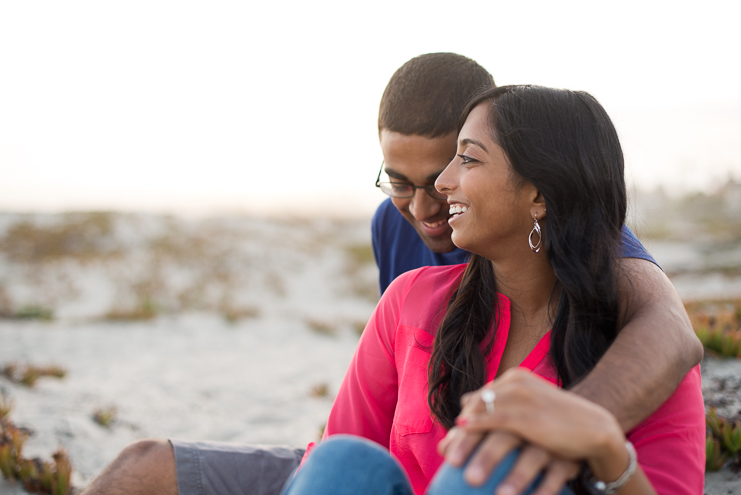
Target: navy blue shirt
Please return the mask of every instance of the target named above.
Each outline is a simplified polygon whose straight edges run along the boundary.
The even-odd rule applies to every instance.
[[[375,259],[379,269],[379,280],[381,294],[385,291],[389,284],[398,276],[404,272],[424,266],[436,266],[460,264],[468,261],[470,253],[458,248],[448,253],[434,253],[426,246],[410,223],[406,220],[392,203],[388,197],[378,208],[372,219],[372,245]],[[623,257],[645,259],[658,265],[630,229],[624,225],[623,230]]]

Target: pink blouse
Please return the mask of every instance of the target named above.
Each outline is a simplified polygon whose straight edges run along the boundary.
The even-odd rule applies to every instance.
[[[324,435],[351,434],[367,438],[389,449],[405,469],[416,494],[422,494],[443,460],[435,448],[447,432],[432,416],[427,403],[427,369],[436,330],[465,265],[425,267],[402,274],[387,289],[364,331],[331,411]],[[652,415],[627,435],[637,450],[639,463],[659,494],[703,494],[705,447],[705,421],[699,365],[689,372],[672,396]],[[510,321],[510,302],[505,296],[499,295],[500,312],[492,351],[488,357],[488,382],[495,378],[507,340]],[[556,384],[556,373],[548,355],[550,339],[549,331],[520,365]]]

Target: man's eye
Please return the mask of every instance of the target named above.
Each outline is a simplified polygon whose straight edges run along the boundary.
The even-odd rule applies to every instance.
[[[409,190],[410,186],[409,184],[395,182],[391,182],[391,186],[393,191],[396,192],[405,192]]]

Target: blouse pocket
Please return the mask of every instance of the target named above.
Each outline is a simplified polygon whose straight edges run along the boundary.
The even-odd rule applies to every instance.
[[[396,351],[397,367],[399,374],[398,398],[394,418],[394,426],[398,434],[402,436],[421,433],[427,433],[431,431],[433,422],[427,400],[428,388],[427,370],[431,354],[433,337],[423,330],[411,327],[404,327],[400,329],[404,336],[401,340],[397,334],[397,347]]]

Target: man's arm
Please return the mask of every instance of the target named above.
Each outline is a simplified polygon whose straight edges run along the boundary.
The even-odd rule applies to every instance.
[[[571,390],[606,408],[616,417],[623,430],[627,432],[644,420],[669,398],[689,370],[700,362],[703,356],[703,347],[694,332],[678,293],[666,276],[655,264],[641,259],[631,258],[620,258],[617,263],[620,269],[618,284],[619,296],[621,300],[621,330],[614,342],[592,371]]]

